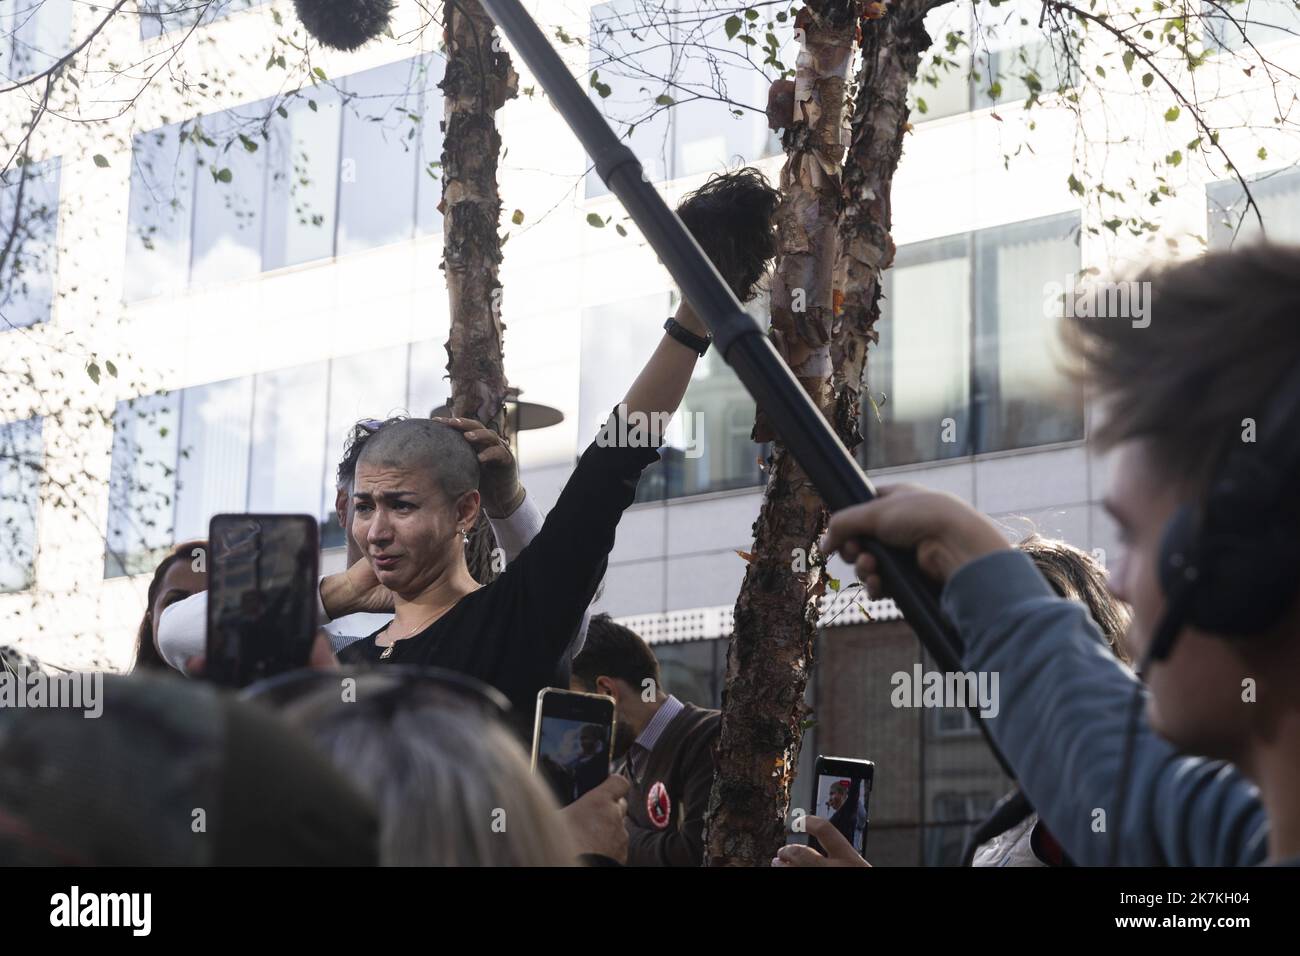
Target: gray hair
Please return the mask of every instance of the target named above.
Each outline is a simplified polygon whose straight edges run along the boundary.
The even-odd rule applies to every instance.
[[[287,706],[282,715],[311,735],[336,766],[373,798],[380,815],[380,863],[387,866],[564,866],[576,863],[576,853],[552,795],[531,772],[523,748],[503,723],[440,689],[412,686],[396,689],[382,673],[357,676],[354,703],[345,703],[333,686]],[[367,700],[383,692],[382,703]]]

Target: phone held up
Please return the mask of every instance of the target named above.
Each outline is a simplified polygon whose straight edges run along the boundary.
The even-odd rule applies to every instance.
[[[852,845],[860,854],[865,855],[868,821],[869,796],[873,785],[875,764],[870,760],[830,757],[819,755],[815,767],[815,804],[814,815],[827,819]],[[817,840],[810,836],[809,845],[820,852],[825,852]]]
[[[260,679],[306,666],[317,629],[317,588],[319,561],[319,530],[316,520],[308,515],[274,514],[218,514],[211,519],[209,529],[209,584],[205,678],[225,686],[242,687]]]
[[[533,739],[532,766],[534,773],[540,773],[552,789],[561,806],[566,806],[603,782],[610,775],[615,713],[615,699],[606,695],[573,692],[554,688],[546,688],[538,693]]]

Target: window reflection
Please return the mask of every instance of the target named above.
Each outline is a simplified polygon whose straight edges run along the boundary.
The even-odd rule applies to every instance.
[[[252,378],[241,378],[190,388],[184,391],[181,404],[180,459],[177,469],[176,540],[207,537],[209,519],[215,513],[244,511],[249,493],[248,483],[252,402]]]
[[[109,577],[139,573],[152,569],[163,552],[175,539],[173,531],[181,395],[177,394],[146,396],[118,403],[114,420],[105,575]]]
[[[10,80],[47,71],[73,48],[72,26],[74,7],[73,0],[4,0],[0,5],[0,76]]]
[[[343,109],[343,142],[340,168],[339,213],[337,249],[340,256],[414,236],[416,175],[423,70],[415,61],[401,61],[348,77],[343,84],[346,94]]]
[[[263,268],[269,270],[331,256],[334,251],[335,209],[338,178],[340,107],[338,95],[322,86],[311,95],[317,107],[312,109],[307,99],[298,98],[284,106],[287,117],[274,119],[269,126],[266,229]]]
[[[0,331],[34,325],[49,320],[54,299],[54,277],[56,273],[60,174],[60,161],[54,160],[11,168],[0,177],[0,221],[5,239],[12,239],[0,278]],[[21,193],[21,209],[17,208]]]
[[[318,475],[326,471],[325,446],[319,425],[320,411],[326,407],[328,363],[321,362],[262,374],[255,377],[251,457],[249,469],[248,510],[252,512],[300,513],[315,515],[321,509],[320,492],[315,481],[305,481],[303,477]]]
[[[205,283],[242,278],[256,274],[261,268],[262,216],[266,154],[259,124],[250,121],[262,104],[254,104],[244,116],[229,112],[207,117],[197,123],[193,135],[199,138],[194,207],[192,283]],[[241,132],[257,149],[252,153],[239,137]]]
[[[126,262],[124,273],[124,299],[129,302],[182,290],[188,285],[195,160],[193,149],[185,140],[188,124],[174,124],[155,130],[137,134],[133,140]]]
[[[0,425],[0,592],[18,591],[30,587],[34,580],[34,564],[41,475],[43,471],[42,418],[34,418]]]
[[[1300,242],[1300,168],[1268,172],[1250,181],[1250,192],[1258,207],[1266,231],[1261,231],[1255,210],[1248,210],[1246,192],[1236,179],[1214,183],[1207,187],[1207,198],[1210,243],[1213,248],[1224,249],[1238,243],[1246,244],[1260,240],[1266,235],[1272,241]]]
[[[197,22],[207,25],[233,12],[252,8],[270,2],[268,0],[198,0],[138,0],[141,39],[148,39],[170,32],[191,27]]]

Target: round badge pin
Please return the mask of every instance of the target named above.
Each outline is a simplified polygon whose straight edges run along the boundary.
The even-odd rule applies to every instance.
[[[671,820],[671,801],[667,790],[663,782],[659,781],[654,783],[648,792],[646,805],[647,815],[652,825],[659,829],[667,829]]]

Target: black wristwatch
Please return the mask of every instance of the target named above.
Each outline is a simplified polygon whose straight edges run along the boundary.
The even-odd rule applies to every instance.
[[[705,355],[711,343],[711,338],[697,335],[676,321],[674,317],[669,317],[663,327],[667,334],[694,351],[701,357]]]

